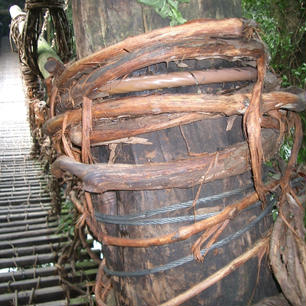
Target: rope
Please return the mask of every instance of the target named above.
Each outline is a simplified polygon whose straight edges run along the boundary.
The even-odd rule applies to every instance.
[[[153,210],[149,210],[141,213],[135,214],[131,214],[123,216],[110,215],[106,215],[96,211],[95,214],[96,219],[100,222],[112,224],[129,225],[142,225],[161,224],[165,224],[181,222],[188,221],[201,220],[215,215],[219,212],[214,212],[207,214],[192,216],[181,216],[172,218],[146,219],[155,215],[179,210],[180,209],[192,207],[194,204],[192,200],[186,202],[175,204],[157,209]],[[222,199],[239,194],[245,191],[253,190],[253,185],[250,184],[246,186],[232,190],[198,199],[196,206],[205,204],[208,202]]]
[[[154,274],[159,272],[163,272],[177,267],[187,263],[195,259],[192,254],[188,256],[184,257],[174,261],[170,262],[167,264],[150,269],[146,269],[137,271],[115,271],[108,269],[105,265],[104,269],[105,273],[112,276],[127,277],[131,277],[144,276],[150,274]],[[241,229],[233,234],[225,238],[214,244],[209,248],[205,248],[201,250],[201,255],[205,255],[207,251],[211,251],[217,248],[219,248],[238,238],[249,230],[257,224],[261,220],[270,213],[272,209],[276,202],[275,196],[269,199],[269,204],[263,212],[246,226]],[[259,201],[255,203],[261,205]]]

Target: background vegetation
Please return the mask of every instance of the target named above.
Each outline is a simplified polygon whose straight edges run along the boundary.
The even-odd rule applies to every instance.
[[[242,4],[243,14],[245,18],[252,19],[256,21],[261,29],[260,32],[262,38],[267,45],[271,55],[270,68],[282,78],[282,87],[296,86],[301,88],[306,89],[306,0],[242,0]],[[301,114],[303,125],[304,136],[303,143],[298,159],[299,163],[306,163],[306,119],[305,112]],[[289,150],[292,143],[292,139],[288,139],[282,149],[283,153]]]

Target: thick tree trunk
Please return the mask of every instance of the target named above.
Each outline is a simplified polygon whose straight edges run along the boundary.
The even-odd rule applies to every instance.
[[[114,44],[122,40],[127,37],[136,35],[169,25],[169,19],[163,19],[151,8],[140,4],[135,0],[100,0],[83,1],[81,0],[73,0],[73,20],[77,49],[77,54],[80,59],[98,50],[102,47],[106,47]],[[184,3],[180,5],[180,9],[185,19],[189,20],[203,18],[216,18],[239,17],[241,16],[240,0],[223,1],[225,0],[190,0],[190,3]]]
[[[209,252],[203,263],[193,260],[176,268],[154,274],[135,277],[112,277],[112,282],[115,292],[117,305],[157,305],[173,297],[197,283],[225,265],[248,249],[271,224],[271,218],[266,218],[240,238],[223,247]],[[166,162],[189,157],[191,153],[213,152],[221,150],[230,145],[244,141],[241,118],[237,117],[233,124],[232,128],[228,128],[232,119],[224,118],[208,119],[189,124],[139,136],[147,139],[150,144],[119,144],[115,150],[115,163],[123,163],[140,164],[154,162]],[[134,0],[93,0],[89,1],[73,0],[73,15],[78,57],[84,57],[102,48],[118,42],[125,38],[168,25],[170,21],[160,18],[152,9],[139,4]],[[104,214],[124,215],[133,214],[174,204],[193,200],[200,188],[200,198],[234,189],[252,183],[251,173],[247,172],[241,175],[205,184],[192,188],[143,191],[117,191],[117,203],[103,199],[108,194],[93,194],[95,208]],[[262,297],[276,294],[276,289],[269,269],[264,259],[261,266],[260,279],[256,280],[258,266],[255,258],[241,267],[226,278],[189,301],[185,305],[238,305],[246,305],[254,292],[254,301]],[[148,269],[164,265],[176,259],[190,255],[192,246],[199,235],[188,240],[176,242],[169,245],[144,248],[131,248],[103,246],[108,268],[112,270],[132,271]],[[240,1],[216,0],[192,0],[180,6],[183,16],[188,19],[207,18],[240,17]],[[130,226],[102,225],[108,235],[130,238],[146,238],[174,232],[182,223],[164,225]],[[250,222],[255,216],[260,214],[262,208],[258,207],[244,213],[230,222],[220,239],[238,230]],[[210,203],[202,209],[209,213],[215,206],[221,208],[243,197],[243,192],[237,196]],[[197,66],[196,62],[188,64],[194,68],[219,68],[227,64],[220,60],[206,61]],[[101,162],[109,161],[109,152],[106,146],[92,148],[95,157]],[[201,91],[209,93],[219,91],[223,84],[201,86]],[[157,64],[157,71],[167,70],[166,65]],[[181,211],[175,212],[170,216],[182,215]],[[226,89],[233,89],[236,84],[230,84]],[[185,209],[183,215],[191,212]],[[189,92],[198,89],[193,87]]]

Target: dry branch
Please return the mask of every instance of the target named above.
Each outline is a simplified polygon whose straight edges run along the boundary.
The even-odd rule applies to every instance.
[[[84,163],[89,163],[91,159],[90,146],[90,135],[92,128],[92,101],[86,97],[84,97],[82,111],[82,150],[81,155],[83,164]]]
[[[244,42],[240,40],[217,39],[209,39],[201,41],[197,39],[192,39],[183,43],[168,43],[163,42],[155,46],[142,48],[133,53],[129,53],[122,59],[116,62],[95,70],[87,78],[84,84],[79,87],[75,86],[76,92],[72,91],[72,99],[77,100],[78,89],[89,96],[90,94],[107,82],[128,74],[136,70],[156,63],[172,61],[177,61],[194,58],[201,59],[219,57],[231,60],[240,57],[249,57],[256,58],[261,56],[264,52],[263,45],[255,41]]]
[[[55,176],[62,177],[63,171],[67,171],[77,176],[83,181],[85,190],[91,192],[104,192],[108,190],[149,190],[171,188],[184,188],[196,185],[203,181],[203,183],[235,175],[240,174],[250,169],[248,147],[246,141],[238,144],[230,146],[221,151],[203,154],[202,156],[189,158],[181,160],[161,163],[152,163],[139,165],[117,164],[102,164],[88,165],[79,163],[68,157],[64,156],[59,157],[53,164],[52,171]],[[264,149],[266,158],[270,158],[277,150],[276,144],[277,138],[277,133],[272,130],[264,130],[263,137]],[[209,167],[213,163],[215,167]]]
[[[216,38],[200,40],[197,37],[186,41],[174,42],[164,42],[148,47],[144,47],[134,52],[130,52],[120,59],[98,68],[91,72],[89,75],[85,74],[77,81],[69,85],[66,89],[67,94],[63,95],[54,102],[55,96],[50,99],[50,105],[60,101],[62,108],[70,109],[81,104],[84,96],[94,96],[99,88],[108,82],[125,76],[134,71],[157,63],[190,59],[223,58],[229,60],[233,60],[245,57],[254,58],[258,58],[264,54],[264,47],[260,42],[256,41],[229,40]]]
[[[236,94],[225,96],[221,95],[195,94],[166,94],[164,95],[158,95],[139,97],[130,97],[119,99],[111,99],[98,104],[93,105],[92,110],[92,115],[94,119],[105,118],[112,118],[124,116],[132,116],[155,115],[165,113],[190,112],[199,112],[211,114],[215,113],[229,116],[237,114],[243,114],[246,110],[251,98],[251,94]],[[305,96],[284,92],[272,92],[263,94],[263,107],[262,111],[265,113],[271,110],[282,108],[300,111],[306,108],[306,100]],[[63,123],[64,117],[67,116],[67,127],[78,124],[81,120],[82,116],[82,112],[79,108],[54,117],[46,122],[44,126],[44,132],[51,136],[61,128]]]
[[[196,105],[196,101],[191,99],[190,108],[183,101],[179,103],[168,101],[162,101],[151,104],[143,105],[144,112],[168,112],[185,110],[193,113],[186,114],[184,113],[168,113],[157,115],[149,115],[133,118],[126,118],[114,120],[110,119],[95,120],[93,130],[90,135],[90,141],[91,145],[96,145],[105,142],[129,137],[173,127],[186,124],[197,121],[210,118],[216,118],[222,115],[233,115],[243,113],[246,109],[246,105],[243,109],[243,105],[247,104],[247,97],[242,95],[240,100],[233,101],[233,104],[228,104],[224,98],[219,99],[225,103],[220,105],[212,100],[205,100],[206,105],[200,104]],[[267,103],[262,107],[270,113],[270,108],[282,105],[278,102],[284,100],[289,101],[291,94],[283,93],[273,95],[274,100],[269,100],[270,94],[267,94]],[[80,125],[71,128],[69,134],[71,142],[76,145],[81,146],[82,133]],[[262,119],[262,127],[273,128],[279,129],[279,124],[283,121],[273,121],[270,116],[268,120]],[[282,107],[292,109],[293,104],[287,104]],[[120,112],[120,105],[112,107],[114,110]],[[284,134],[280,133],[279,140],[282,140]],[[192,112],[194,109],[203,110],[195,113]],[[131,111],[133,107],[131,104]]]
[[[266,68],[265,55],[262,55],[257,61],[258,77],[257,81],[254,86],[251,100],[250,104],[245,114],[244,119],[244,126],[248,136],[248,141],[251,158],[252,170],[254,181],[255,188],[258,194],[261,201],[265,202],[265,193],[263,189],[262,174],[263,149],[262,145],[261,136],[261,127],[262,113],[261,109],[262,101],[262,91],[263,87]]]
[[[248,66],[247,68],[231,68],[215,70],[195,71],[176,72],[165,74],[149,75],[138,77],[126,78],[109,82],[99,88],[96,93],[91,96],[92,99],[103,96],[133,92],[166,88],[170,88],[184,86],[199,85],[228,82],[239,81],[249,81],[257,79],[257,70]]]
[[[148,33],[125,39],[117,44],[101,50],[74,63],[66,69],[56,82],[56,86],[60,88],[65,87],[65,83],[69,81],[79,74],[80,70],[85,70],[89,68],[95,68],[98,63],[104,64],[111,59],[118,58],[127,53],[135,51],[137,49],[164,41],[171,41],[184,40],[194,36],[200,39],[208,36],[219,37],[242,37],[244,27],[243,20],[236,18],[229,19],[219,19],[221,20],[208,19],[196,20],[180,26],[172,27],[167,27],[155,30]]]
[[[291,306],[286,298],[281,294],[279,295],[270,297],[266,298],[265,298],[257,303],[252,305],[253,306]]]
[[[183,293],[168,301],[164,303],[158,306],[175,306],[180,305],[184,302],[192,298],[213,285],[234,271],[247,261],[256,256],[260,252],[268,246],[269,241],[269,237],[265,237],[256,243],[253,248],[239,256],[232,261],[224,267],[196,285],[189,289]]]
[[[181,114],[164,114],[152,116],[147,116],[134,118],[123,120],[102,120],[102,122],[96,122],[94,129],[90,134],[90,143],[92,146],[104,142],[122,139],[146,133],[165,129],[198,121],[209,117],[208,115],[199,113],[189,113],[187,114],[183,113]],[[69,135],[72,143],[79,146],[82,146],[82,133],[80,127],[76,126],[70,130]],[[217,117],[218,115],[215,116],[211,115],[210,118]]]
[[[279,216],[276,221],[272,233],[270,245],[270,259],[273,271],[283,293],[293,306],[301,306],[306,304],[306,250],[305,237],[306,231],[303,222],[303,210],[291,195],[287,194],[287,201],[282,206],[282,216]],[[290,222],[288,227],[286,222]]]

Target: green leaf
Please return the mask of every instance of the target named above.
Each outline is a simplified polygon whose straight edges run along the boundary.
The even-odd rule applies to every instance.
[[[279,213],[278,214],[278,209],[276,208],[275,207],[272,211],[272,217],[274,222],[275,222],[277,218]]]
[[[169,18],[171,19],[170,24],[172,26],[185,23],[187,20],[184,18],[179,10],[179,3],[189,3],[189,0],[137,0],[139,3],[150,6],[163,18]]]

